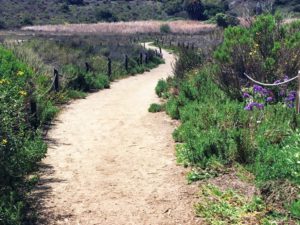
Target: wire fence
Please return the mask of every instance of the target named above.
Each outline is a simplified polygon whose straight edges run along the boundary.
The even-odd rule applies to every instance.
[[[296,111],[299,115],[300,111],[300,71],[298,71],[298,75],[294,77],[289,79],[282,82],[274,83],[273,84],[269,83],[264,83],[256,80],[251,77],[246,73],[243,74],[247,77],[247,78],[253,82],[262,86],[270,87],[274,87],[279,86],[290,83],[292,81],[296,80],[298,77],[298,88],[296,98]]]

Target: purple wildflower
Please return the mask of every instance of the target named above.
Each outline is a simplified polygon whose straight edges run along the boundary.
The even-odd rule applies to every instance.
[[[252,107],[249,105],[251,104],[248,105],[243,109],[247,111],[252,111]]]
[[[297,95],[297,91],[290,91],[289,94],[290,95],[296,96]]]
[[[273,98],[271,97],[267,97],[266,102],[272,102],[273,100]]]
[[[289,95],[286,99],[287,102],[294,102],[296,98],[294,97],[296,96]]]
[[[277,80],[273,83],[276,84],[281,83],[281,80]]]
[[[260,110],[264,109],[264,104],[260,103],[253,102],[249,104],[244,108],[244,109],[248,111],[252,111],[254,108],[255,107],[259,109]]]
[[[280,90],[280,91],[279,95],[283,97],[283,96],[287,95],[286,94],[285,90]]]
[[[258,85],[254,85],[253,88],[254,92],[257,93],[261,93],[263,91],[263,87]]]
[[[284,77],[284,81],[287,81],[289,78],[286,74]]]
[[[265,109],[264,108],[264,104],[260,103],[258,105],[257,103],[257,108],[261,110]]]
[[[264,87],[261,92],[262,95],[265,96],[270,92],[266,89]]]
[[[244,93],[243,94],[243,98],[250,98],[250,94],[246,92]]]

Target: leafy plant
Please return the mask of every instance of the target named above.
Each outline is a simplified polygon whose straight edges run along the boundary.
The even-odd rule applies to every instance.
[[[166,81],[162,79],[160,79],[157,84],[157,85],[155,89],[156,94],[160,97],[163,97],[163,95],[167,95],[168,89],[168,85]]]
[[[210,224],[242,224],[250,220],[258,224],[260,223],[260,219],[264,213],[266,215],[266,207],[263,202],[259,197],[254,196],[252,200],[248,200],[243,196],[236,193],[232,190],[221,191],[218,187],[209,184],[201,186],[200,196],[201,202],[196,205],[196,212],[198,216],[205,218],[206,222]]]
[[[205,20],[206,18],[206,16],[204,14],[205,8],[201,0],[185,0],[184,3],[184,8],[187,12],[190,18],[190,19],[197,20]]]
[[[171,29],[169,25],[168,24],[164,24],[160,26],[160,32],[166,34],[171,33]]]
[[[239,25],[239,21],[238,18],[237,18],[233,16],[222,13],[218,13],[218,15],[217,13],[215,17],[216,19],[217,25],[221,27],[226,28],[230,26],[235,26]]]
[[[198,52],[197,52],[192,49],[181,48],[179,51],[179,54],[175,64],[173,70],[175,77],[179,79],[183,79],[186,74],[193,69],[196,68],[202,64],[203,60],[203,59],[202,55]]]
[[[159,104],[154,103],[152,104],[151,104],[148,110],[148,111],[153,113],[158,112],[164,111],[163,110],[163,106]]]
[[[299,62],[300,56],[297,45],[300,46],[299,31],[299,23],[297,22],[287,25],[282,23],[282,18],[278,13],[274,16],[267,14],[258,17],[250,28],[240,27],[231,27],[226,29],[224,35],[224,41],[217,50],[214,55],[221,69],[219,79],[225,91],[236,97],[241,95],[241,86],[248,82],[244,75],[244,71],[253,77],[253,78],[262,82],[272,83],[279,79],[283,79],[287,75],[292,76],[296,75],[300,66]]]

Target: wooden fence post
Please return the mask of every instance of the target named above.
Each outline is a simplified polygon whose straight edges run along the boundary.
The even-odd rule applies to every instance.
[[[148,64],[149,60],[148,52],[146,52],[145,55],[145,63]]]
[[[90,72],[91,71],[91,67],[88,62],[85,62],[86,72]]]
[[[128,63],[129,59],[128,61],[128,56],[126,53],[125,58],[125,70],[128,72],[129,67],[128,69]]]
[[[143,53],[141,51],[140,56],[140,65],[144,64],[143,63]]]
[[[300,112],[300,71],[298,71],[298,87],[296,99],[296,111],[298,115]]]
[[[31,122],[34,128],[36,129],[38,126],[37,107],[37,103],[35,99],[33,99],[35,98],[31,96],[30,101],[30,111],[32,118],[32,122]]]
[[[112,62],[110,57],[107,58],[108,62],[108,65],[107,63],[108,69],[107,67],[107,72],[109,79],[111,79],[112,73]]]
[[[59,75],[58,70],[54,69],[54,88],[55,92],[59,92]]]

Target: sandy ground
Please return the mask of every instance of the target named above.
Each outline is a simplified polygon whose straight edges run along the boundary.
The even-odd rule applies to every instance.
[[[52,129],[48,132],[49,146],[47,157],[43,161],[41,171],[41,180],[33,194],[39,213],[39,224],[54,225],[58,224],[73,225],[117,225],[129,224],[162,225],[177,225],[200,224],[194,216],[193,207],[197,190],[195,186],[187,185],[184,168],[177,165],[174,150],[174,143],[171,135],[176,123],[163,113],[152,114],[147,111],[150,104],[159,101],[154,92],[155,85],[160,78],[165,78],[172,73],[171,65],[174,61],[174,56],[164,51],[166,63],[144,74],[127,78],[113,83],[111,89],[101,91],[90,95],[85,99],[76,101],[66,107],[58,117]]]

